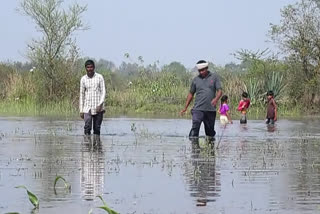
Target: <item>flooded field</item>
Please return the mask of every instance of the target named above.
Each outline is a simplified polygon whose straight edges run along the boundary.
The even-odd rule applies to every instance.
[[[96,196],[101,195],[110,207],[122,214],[160,214],[263,213],[320,213],[320,120],[309,120],[301,121],[281,120],[273,127],[268,127],[261,121],[249,121],[248,125],[233,124],[225,128],[217,123],[216,149],[212,150],[204,144],[204,139],[200,139],[200,149],[192,147],[187,137],[191,126],[191,120],[167,119],[141,119],[123,118],[105,119],[102,128],[101,145],[94,146],[83,141],[83,121],[55,121],[32,118],[0,118],[0,213],[16,212],[21,213],[43,213],[47,214],[66,213],[88,213],[90,209],[103,204]],[[38,210],[34,210],[25,190],[14,188],[19,185],[24,185],[39,198],[40,206]],[[63,183],[59,181],[55,192],[53,184],[56,176],[63,176],[71,185],[71,192],[63,188]],[[107,213],[103,210],[93,209],[93,213]],[[201,134],[205,135],[202,127]]]

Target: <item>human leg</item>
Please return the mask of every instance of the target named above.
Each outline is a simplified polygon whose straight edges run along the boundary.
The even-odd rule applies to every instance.
[[[229,123],[229,121],[227,117],[228,116],[222,115],[220,117],[220,123],[223,125],[225,125]]]
[[[246,114],[243,114],[241,115],[240,124],[246,124],[247,122]]]
[[[270,120],[270,124],[273,125],[275,124],[274,118],[271,118]]]
[[[97,114],[93,116],[93,133],[96,135],[100,135],[101,126],[103,118],[103,112],[101,112],[97,113]]]
[[[209,111],[205,112],[204,120],[203,121],[204,123],[206,136],[213,138],[214,137],[216,133],[214,127],[215,127],[216,111]]]
[[[90,110],[89,113],[85,113],[84,116],[84,123],[85,121],[84,129],[84,133],[85,135],[89,135],[91,134],[92,124],[92,116]]]
[[[268,124],[270,123],[270,118],[266,118],[266,122],[265,120],[266,124]]]
[[[202,120],[203,122],[204,113],[201,111],[195,110],[193,110],[191,111],[192,115],[192,127],[189,134],[189,138],[191,141],[198,140],[200,127],[201,125]]]

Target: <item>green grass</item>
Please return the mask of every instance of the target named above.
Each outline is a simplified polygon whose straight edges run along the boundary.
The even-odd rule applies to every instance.
[[[107,112],[106,117],[122,116],[124,115],[128,116],[157,117],[168,117],[177,118],[181,117],[179,113],[185,105],[185,101],[181,95],[179,99],[172,100],[159,98],[160,99],[143,99],[141,95],[131,93],[131,96],[126,95],[121,98],[117,98],[117,100],[110,100],[110,96],[106,102],[107,106],[106,105]],[[66,118],[78,118],[79,116],[78,108],[77,104],[73,104],[67,100],[63,100],[59,102],[53,102],[41,105],[36,103],[36,101],[31,99],[25,99],[23,100],[5,100],[0,103],[0,116],[40,116]],[[278,115],[279,119],[284,118],[298,118],[305,115],[301,115],[302,110],[301,106],[278,105]],[[248,112],[249,119],[264,119],[266,112],[266,106],[261,104],[257,104],[251,106]],[[236,109],[238,103],[231,103],[231,114],[232,118],[236,119],[241,115]],[[186,114],[181,118],[190,118],[190,111],[193,105],[192,103],[191,103]],[[137,99],[133,98],[137,96]]]
[[[37,104],[34,100],[30,99],[26,99],[24,100],[7,100],[0,102],[0,115],[3,116],[58,116],[63,117],[61,116],[69,117],[72,115],[78,115],[78,110],[69,102],[65,100],[57,103],[54,102],[40,105],[41,104]]]

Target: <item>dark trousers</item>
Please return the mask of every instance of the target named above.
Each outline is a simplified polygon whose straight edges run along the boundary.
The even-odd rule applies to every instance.
[[[266,124],[273,124],[271,125],[275,124],[274,118],[267,118],[266,120]]]
[[[100,131],[103,118],[103,112],[100,112],[95,115],[91,115],[91,114],[90,110],[89,113],[85,113],[84,116],[85,125],[84,128],[84,134],[86,135],[90,135],[91,133],[92,125],[93,123],[93,133],[97,135],[100,135]]]
[[[191,111],[192,115],[192,126],[191,130],[189,134],[189,139],[191,140],[199,137],[199,132],[202,121],[204,123],[205,133],[206,135],[210,137],[214,137],[216,133],[214,129],[216,116],[216,111],[205,111],[193,110]]]
[[[241,115],[240,124],[246,124],[247,122],[247,118],[245,114],[243,114]]]

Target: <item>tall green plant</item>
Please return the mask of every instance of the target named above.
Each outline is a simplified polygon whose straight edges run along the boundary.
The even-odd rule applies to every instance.
[[[276,97],[280,95],[284,90],[286,86],[286,84],[284,80],[284,76],[281,73],[277,72],[272,72],[271,74],[270,72],[265,81],[264,88],[264,92],[271,90],[274,92],[274,97]]]
[[[256,79],[250,78],[248,82],[245,84],[246,90],[247,88],[247,93],[248,93],[251,100],[251,102],[253,105],[261,101],[262,96],[261,83],[260,81]]]

